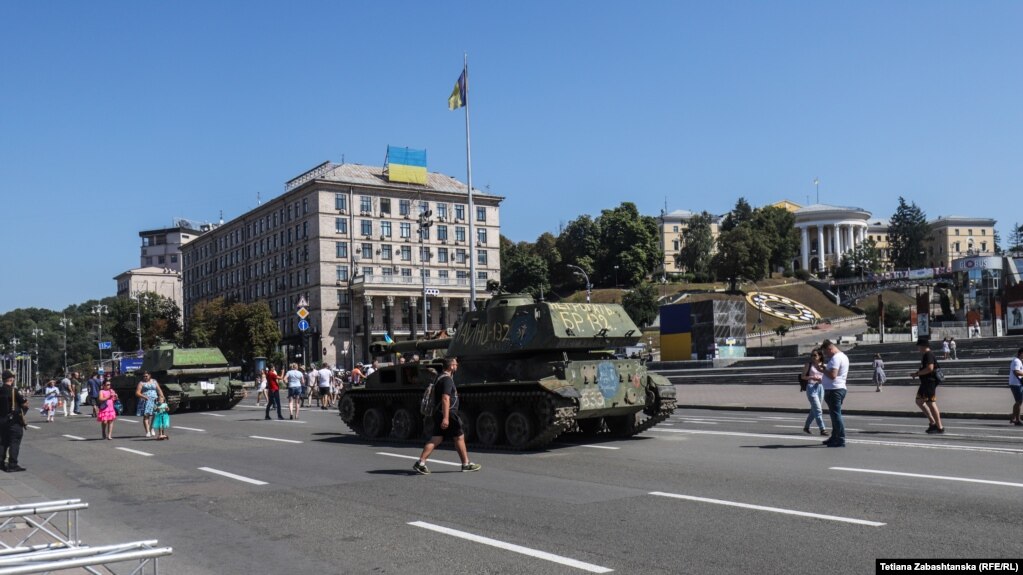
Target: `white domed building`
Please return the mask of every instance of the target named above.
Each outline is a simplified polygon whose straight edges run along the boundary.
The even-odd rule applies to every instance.
[[[794,209],[795,227],[800,231],[801,243],[800,257],[793,261],[793,269],[803,269],[813,272],[818,272],[839,265],[842,255],[853,250],[866,239],[871,213],[860,208],[828,205],[824,204],[815,204]]]

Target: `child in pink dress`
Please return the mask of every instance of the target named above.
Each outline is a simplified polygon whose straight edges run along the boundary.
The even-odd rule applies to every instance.
[[[103,439],[112,440],[112,433],[114,422],[117,417],[115,406],[115,401],[119,398],[111,386],[111,381],[108,379],[104,381],[98,396],[98,402],[100,407],[97,413],[97,419],[101,424]]]

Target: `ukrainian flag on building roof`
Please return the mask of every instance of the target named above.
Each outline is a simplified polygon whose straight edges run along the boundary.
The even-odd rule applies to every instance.
[[[385,172],[390,182],[400,182],[427,185],[427,173],[426,150],[417,150],[392,146],[388,146],[385,164]]]

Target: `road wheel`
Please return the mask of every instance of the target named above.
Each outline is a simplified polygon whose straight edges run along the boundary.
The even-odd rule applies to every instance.
[[[476,420],[476,434],[480,443],[486,446],[494,446],[500,444],[502,433],[502,423],[499,417],[493,412],[488,410],[480,413]]]
[[[388,434],[390,423],[390,419],[382,408],[375,407],[366,410],[363,416],[363,427],[366,435],[371,438],[380,438]]]
[[[521,411],[514,411],[505,419],[505,433],[509,445],[517,449],[524,448],[535,435],[535,427],[531,418],[525,413]]]
[[[608,428],[611,434],[617,437],[627,437],[636,433],[636,414],[629,414],[627,415],[604,418]]]
[[[581,433],[586,436],[591,437],[597,435],[603,428],[604,423],[602,418],[590,418],[586,419],[581,419],[576,422]]]
[[[394,413],[391,420],[391,426],[392,434],[395,438],[403,440],[409,440],[415,438],[419,430],[420,417],[407,408],[399,408]]]
[[[344,395],[339,404],[339,414],[343,421],[347,423],[353,422],[355,418],[355,404],[353,399],[350,396]]]

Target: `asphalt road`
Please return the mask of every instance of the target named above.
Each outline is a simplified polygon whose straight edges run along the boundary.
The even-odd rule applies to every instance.
[[[954,420],[943,437],[926,435],[924,422],[902,417],[848,417],[848,448],[826,449],[817,437],[802,434],[802,415],[721,411],[685,411],[638,438],[582,444],[570,437],[539,453],[473,452],[471,458],[484,466],[479,473],[460,473],[453,450],[442,447],[430,463],[430,477],[410,474],[418,447],[366,443],[352,436],[334,411],[304,411],[301,421],[266,421],[250,400],[228,412],[174,414],[170,442],[140,438],[141,423],[117,422],[114,441],[99,440],[99,425],[87,417],[32,422],[20,458],[28,473],[0,476],[0,482],[22,480],[49,498],[81,497],[91,505],[82,516],[83,538],[93,544],[153,538],[174,548],[174,556],[161,561],[161,572],[176,574],[413,573],[687,573],[872,573],[877,557],[1020,557],[1023,428],[996,421]]]

